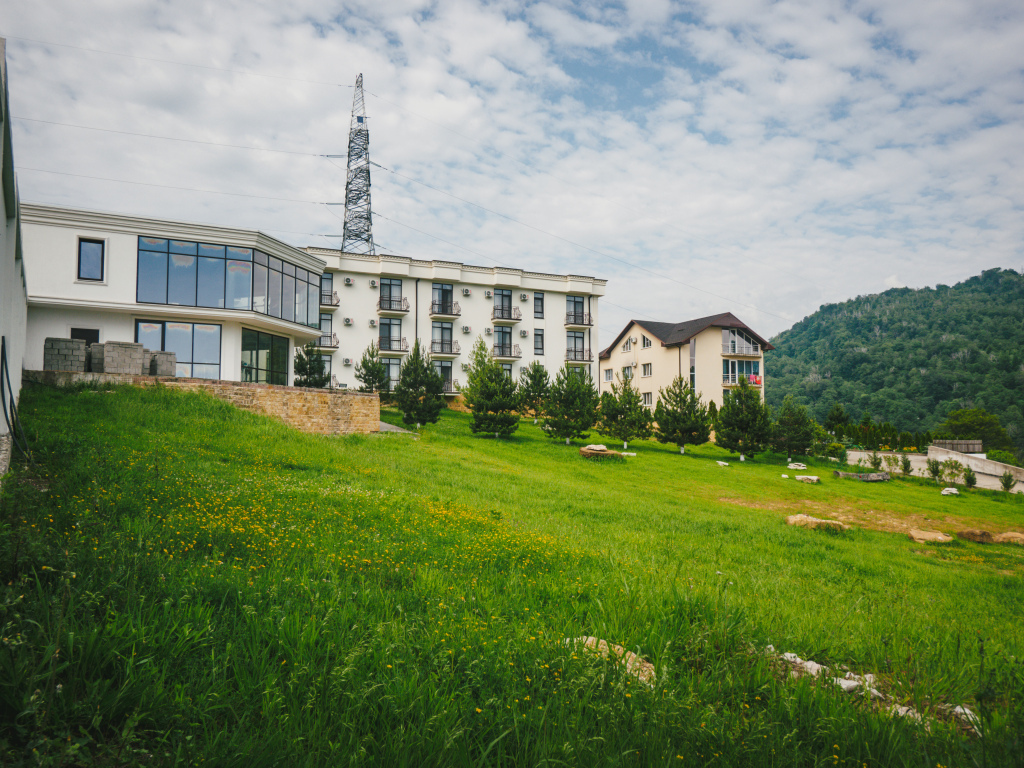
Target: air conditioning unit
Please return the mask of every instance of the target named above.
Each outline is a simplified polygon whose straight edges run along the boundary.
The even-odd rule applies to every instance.
[[[348,366],[352,365],[353,361],[352,358],[343,358],[343,365]]]
[[[369,321],[369,326],[372,327],[376,327],[377,325],[377,320],[371,318]]]
[[[349,317],[345,317],[343,321],[346,326],[352,325],[353,320]]]
[[[493,294],[491,290],[485,290],[485,297],[487,298],[491,298]]]
[[[520,332],[520,336],[526,338],[524,337],[528,337],[529,333],[526,329],[521,329]]]
[[[524,301],[528,301],[529,297],[529,294],[525,293],[521,293],[520,296],[520,300],[526,302]]]
[[[462,331],[464,334],[468,334],[472,332],[472,328],[468,325],[464,325],[463,327],[462,325]]]
[[[472,292],[471,288],[465,287],[462,290],[462,294],[465,296],[471,296]]]
[[[485,335],[490,335],[492,334],[492,330],[490,327],[486,327],[485,330]]]
[[[346,286],[350,286],[354,284],[353,278],[349,277],[345,277],[344,279],[344,283]]]
[[[369,282],[371,288],[376,288],[378,284],[376,279],[371,279]]]

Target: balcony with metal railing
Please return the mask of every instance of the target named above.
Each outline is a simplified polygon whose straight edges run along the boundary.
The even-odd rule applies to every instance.
[[[401,315],[409,312],[410,308],[409,301],[407,297],[390,298],[382,297],[377,301],[377,312],[380,314],[392,314]]]
[[[336,291],[330,292],[324,292],[322,291],[320,295],[320,304],[321,308],[336,309],[340,304],[340,297]]]
[[[378,351],[382,353],[407,353],[409,350],[409,345],[406,337],[379,337],[376,341]]]
[[[522,353],[518,344],[495,344],[492,348],[492,357],[499,359],[518,359],[522,357]]]
[[[748,344],[724,343],[722,346],[722,355],[728,355],[743,356],[760,357],[762,352],[760,345],[758,343]]]
[[[515,306],[494,306],[491,317],[492,321],[499,324],[512,324],[522,321],[522,316],[519,307]]]
[[[460,354],[460,346],[458,340],[431,340],[431,354],[437,356],[456,356]]]
[[[332,333],[328,334],[321,334],[316,347],[323,349],[337,349],[339,345],[338,337],[336,333]]]
[[[434,317],[459,317],[461,314],[461,307],[457,301],[432,301],[430,308],[430,315]]]
[[[570,327],[589,327],[593,326],[593,319],[591,313],[582,313],[572,312],[565,315],[565,326]]]
[[[763,376],[755,374],[723,374],[723,386],[738,386],[741,379],[745,379],[749,385],[759,387],[763,386]]]
[[[442,383],[442,392],[447,395],[451,395],[458,394],[460,390],[458,379],[444,379]]]
[[[593,362],[593,355],[591,349],[566,349],[565,359],[567,362],[582,363],[588,363]]]

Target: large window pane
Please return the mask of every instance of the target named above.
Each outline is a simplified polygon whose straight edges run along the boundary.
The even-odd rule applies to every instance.
[[[79,249],[78,279],[85,280],[103,281],[104,276],[104,245],[103,241],[79,240]]]
[[[227,308],[249,310],[251,306],[252,274],[252,264],[244,261],[230,260],[226,262],[227,268],[227,279],[226,286]]]
[[[221,326],[209,324],[195,324],[193,334],[193,350],[192,363],[219,364],[220,360],[221,336]]]
[[[259,369],[267,369],[270,367],[271,335],[260,333],[258,342],[257,365]]]
[[[307,283],[296,280],[294,288],[295,322],[305,324],[307,317],[307,310],[308,288]]]
[[[193,364],[192,369],[192,375],[194,378],[213,379],[220,379],[220,365]]]
[[[190,364],[177,363],[176,368],[175,377],[192,377],[192,365]]]
[[[190,255],[196,255],[197,251],[197,243],[188,241],[169,240],[169,249],[171,253]]]
[[[200,256],[205,256],[210,257],[221,258],[225,258],[225,246],[221,245],[199,244],[198,249]]]
[[[282,318],[294,323],[295,311],[295,278],[291,276],[285,275],[282,281]]]
[[[169,263],[170,267],[168,277],[168,296],[167,303],[172,305],[195,306],[196,302],[197,272],[197,258],[193,256],[171,253]]]
[[[280,383],[286,383],[286,378],[288,362],[288,351],[289,343],[287,338],[276,336],[272,336],[271,369],[275,372],[284,374],[284,378]]]
[[[256,381],[258,335],[256,331],[246,329],[242,329],[242,382]]]
[[[166,252],[168,248],[168,240],[156,238],[138,237],[138,246],[140,250],[146,250]]]
[[[163,327],[163,323],[157,322],[137,321],[136,326],[135,341],[151,351],[161,351],[163,342],[162,337]]]
[[[228,246],[226,249],[226,255],[228,259],[242,260],[247,261],[252,261],[252,249]]]
[[[253,264],[253,273],[252,310],[265,314],[267,313],[267,268],[259,264]]]
[[[165,326],[164,350],[175,353],[178,364],[192,363],[192,339],[193,325],[189,323],[167,322]]]
[[[307,284],[308,291],[307,306],[307,315],[306,324],[312,327],[317,327],[319,322],[319,282],[315,284]]]
[[[282,273],[273,270],[269,270],[268,293],[268,314],[274,317],[278,318],[282,317],[282,301],[281,297],[282,289]]]
[[[167,263],[168,255],[164,253],[144,251],[138,251],[137,302],[167,304]]]
[[[217,258],[200,257],[198,272],[197,305],[203,307],[224,308],[225,270],[225,260]]]

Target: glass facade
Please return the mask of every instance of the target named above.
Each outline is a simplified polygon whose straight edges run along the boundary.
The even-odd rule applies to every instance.
[[[315,329],[319,324],[319,305],[320,275],[260,252],[246,248],[140,236],[138,243],[137,302],[142,303],[254,311]],[[99,261],[102,266],[102,242]]]
[[[210,379],[220,379],[221,325],[184,322],[137,320],[135,326],[135,342],[152,351],[164,351],[176,353],[176,376]]]
[[[282,385],[287,385],[289,350],[289,339],[258,331],[242,328],[242,347],[241,380],[245,382],[255,382]]]

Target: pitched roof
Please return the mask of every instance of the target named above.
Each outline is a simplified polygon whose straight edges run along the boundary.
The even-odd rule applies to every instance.
[[[621,340],[632,326],[636,325],[647,331],[660,341],[664,347],[681,345],[689,341],[693,336],[710,327],[725,327],[742,329],[759,342],[764,350],[771,350],[775,348],[730,312],[675,323],[671,323],[631,320],[617,336],[613,342],[599,354],[599,359],[608,359],[611,351]]]

